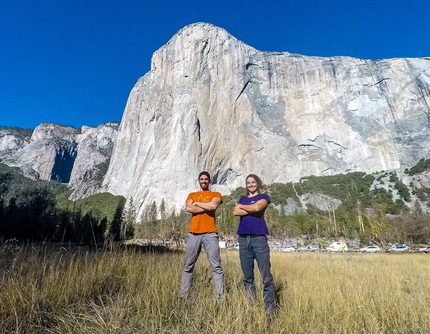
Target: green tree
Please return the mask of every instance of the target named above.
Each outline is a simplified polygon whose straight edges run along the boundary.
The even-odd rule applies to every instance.
[[[157,220],[158,212],[157,205],[155,201],[153,201],[150,206],[146,216],[147,234],[152,244],[157,232]]]
[[[120,236],[121,240],[125,240],[128,239],[133,238],[134,234],[134,226],[136,222],[136,209],[134,203],[133,197],[131,197],[128,203],[128,204],[127,208],[123,210],[123,215],[121,223],[121,232]]]
[[[121,231],[123,220],[123,212],[125,201],[121,201],[118,205],[114,215],[113,221],[112,219],[109,230],[109,234],[115,242],[116,241],[120,241],[121,239]]]
[[[5,199],[6,195],[9,190],[12,179],[13,179],[12,174],[8,173],[0,173],[0,241],[2,240],[1,236],[3,236],[4,232],[3,230],[5,205]]]
[[[181,246],[183,240],[185,240],[187,235],[187,231],[189,223],[190,217],[188,213],[183,209],[177,214],[174,210],[172,213],[168,219],[167,219],[170,225],[170,232],[169,236],[175,243],[177,247]]]

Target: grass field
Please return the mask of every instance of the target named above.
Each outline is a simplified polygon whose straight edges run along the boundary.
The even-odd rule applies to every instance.
[[[278,312],[273,322],[268,327],[263,305],[261,283],[257,272],[258,299],[251,304],[243,294],[241,273],[237,251],[222,251],[226,290],[225,298],[219,303],[215,302],[211,270],[203,252],[197,264],[192,287],[186,299],[176,298],[184,259],[184,253],[146,254],[116,250],[93,252],[75,248],[22,246],[7,244],[0,247],[0,333],[212,333],[305,333],[309,334],[338,333],[430,333],[430,254],[382,254],[272,253],[272,269],[278,296]]]

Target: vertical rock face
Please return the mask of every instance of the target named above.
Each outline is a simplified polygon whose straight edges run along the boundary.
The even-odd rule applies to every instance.
[[[27,130],[15,128],[0,129],[0,158],[2,162],[10,166],[19,167],[27,177],[44,180],[56,180],[70,185],[73,191],[70,199],[76,199],[96,193],[99,189],[110,159],[119,124],[115,123],[104,123],[96,128],[84,126],[80,129],[49,123],[42,123],[30,134]]]
[[[27,130],[20,129],[16,128],[0,128],[0,157],[2,158],[7,156],[11,156],[15,152],[27,145],[31,137],[31,133]]]
[[[76,155],[76,146],[75,137],[77,133],[77,129],[50,123],[41,123],[33,132],[30,139],[8,154],[2,155],[2,161],[11,166],[20,167],[26,176],[34,179],[49,180],[56,180],[66,183],[69,181],[70,175]]]
[[[239,41],[222,29],[209,24],[197,23],[180,30],[167,44],[154,53],[150,72],[140,78],[131,92],[124,113],[108,172],[103,184],[103,190],[133,198],[140,215],[151,202],[165,200],[167,209],[182,208],[187,193],[197,188],[196,177],[201,170],[207,170],[212,174],[216,189],[224,190],[243,185],[245,176],[251,172],[261,175],[265,183],[296,181],[307,175],[330,175],[352,171],[374,172],[408,166],[429,155],[430,95],[430,59],[393,59],[373,61],[342,57],[323,58],[284,53],[261,52]]]
[[[187,194],[198,187],[196,177],[201,170],[208,170],[212,176],[213,188],[227,194],[232,187],[243,186],[247,173],[258,173],[266,183],[297,181],[305,175],[331,175],[355,171],[372,172],[410,167],[421,159],[430,157],[430,58],[408,59],[363,60],[347,57],[310,57],[287,53],[261,52],[239,41],[224,30],[209,24],[197,23],[180,30],[167,44],[154,53],[150,72],[140,78],[130,93],[121,124],[107,123],[94,128],[84,126],[81,130],[44,122],[30,134],[0,128],[0,160],[8,165],[20,167],[26,176],[37,179],[67,181],[73,189],[72,200],[99,192],[105,168],[109,167],[101,189],[133,200],[140,216],[154,200],[158,205],[164,199],[167,211],[182,209]],[[414,182],[426,182],[424,176]]]
[[[98,191],[105,173],[112,153],[113,143],[116,139],[119,123],[105,123],[96,128],[84,126],[81,130],[81,134],[77,135],[76,140],[78,153],[71,174],[69,185],[74,191],[69,198],[74,200],[94,194]]]

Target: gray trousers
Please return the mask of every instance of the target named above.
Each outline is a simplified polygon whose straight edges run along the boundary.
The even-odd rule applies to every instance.
[[[223,293],[224,287],[224,278],[221,263],[219,245],[219,238],[217,233],[193,234],[188,232],[186,247],[186,257],[185,266],[183,271],[179,293],[179,297],[184,297],[191,285],[193,272],[195,264],[203,247],[212,268],[215,290],[215,295],[217,299],[220,299]]]

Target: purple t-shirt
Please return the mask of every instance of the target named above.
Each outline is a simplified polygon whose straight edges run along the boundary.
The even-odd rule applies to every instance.
[[[250,213],[242,217],[241,215],[238,229],[237,234],[257,234],[268,235],[269,233],[266,222],[264,216],[265,209],[254,213]],[[270,204],[270,197],[266,194],[258,194],[252,197],[244,196],[240,198],[238,204],[248,205],[256,203],[258,200],[265,199]]]

